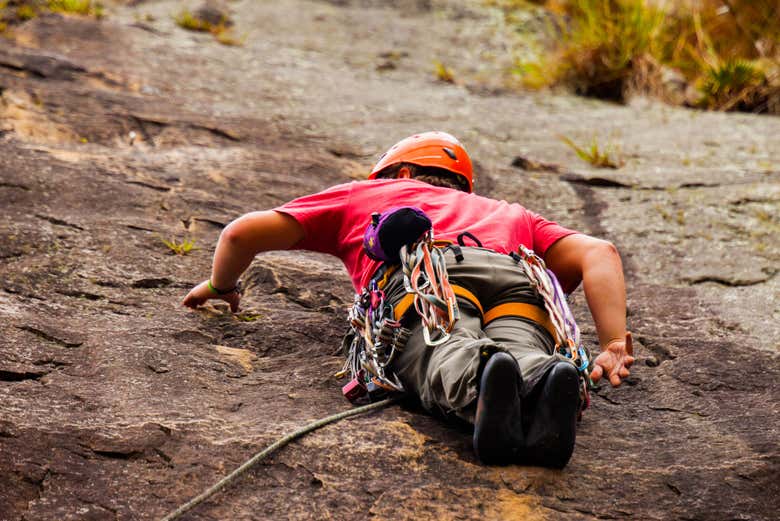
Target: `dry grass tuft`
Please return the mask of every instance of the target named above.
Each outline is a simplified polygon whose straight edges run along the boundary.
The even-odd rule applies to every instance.
[[[183,9],[179,14],[174,17],[175,22],[182,28],[193,31],[206,32],[213,32],[217,29],[218,25],[214,25],[210,22],[202,19],[193,15],[193,13],[186,9]]]
[[[583,147],[578,145],[568,137],[564,136],[559,136],[560,139],[576,153],[579,158],[597,168],[607,168],[616,169],[626,164],[620,156],[616,147],[609,144],[602,148],[599,144],[595,135],[588,147]]]
[[[93,16],[99,18],[104,15],[104,9],[102,5],[91,0],[48,0],[47,5],[48,9],[54,12],[58,12],[82,15],[87,16]]]
[[[224,30],[226,31],[221,31],[215,34],[215,38],[220,44],[228,46],[243,46],[246,42],[246,36],[236,37],[231,30]]]
[[[439,60],[434,61],[435,70],[435,74],[437,79],[442,82],[449,83],[455,83],[455,78],[454,71]]]
[[[635,64],[653,55],[663,14],[661,9],[646,7],[640,2],[613,2],[601,0],[583,0],[571,11],[578,21],[558,59],[559,67],[553,70],[559,80],[571,84],[577,92],[584,95],[619,101],[623,100],[633,75]]]
[[[186,255],[195,249],[195,240],[190,238],[185,239],[180,242],[173,238],[169,240],[160,237],[161,242],[167,247],[172,254],[179,255]]]
[[[221,14],[216,17],[211,16],[207,17],[200,16],[196,13],[193,13],[185,8],[174,17],[176,24],[185,29],[198,32],[206,32],[212,34],[219,43],[230,46],[240,46],[244,45],[246,38],[244,37],[239,38],[234,35],[231,27],[232,23],[226,15]]]
[[[633,91],[684,104],[718,110],[737,110],[780,113],[780,6],[776,0],[683,0],[673,3],[654,0],[549,0],[543,3],[554,21],[542,42],[546,50],[539,58],[519,62],[515,70],[527,87],[536,88],[554,85],[564,85],[583,95],[622,102]],[[675,95],[667,78],[674,76],[688,86],[685,96]],[[518,5],[522,3],[504,0],[502,4]]]
[[[104,17],[104,7],[100,3],[89,0],[18,0],[12,1],[0,0],[0,33],[12,27],[34,18],[41,13],[52,12],[71,14],[100,18]]]

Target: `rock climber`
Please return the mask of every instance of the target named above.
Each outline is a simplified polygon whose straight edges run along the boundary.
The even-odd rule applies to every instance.
[[[486,464],[518,463],[563,468],[574,450],[577,418],[582,405],[582,376],[596,382],[605,377],[616,387],[628,376],[633,359],[631,335],[626,330],[626,295],[621,259],[613,243],[571,230],[546,219],[520,205],[473,194],[474,178],[472,163],[462,144],[448,133],[433,131],[404,138],[382,155],[366,180],[341,184],[315,194],[303,196],[271,210],[247,213],[230,223],[221,233],[214,256],[211,277],[191,289],[182,304],[193,309],[211,299],[225,300],[235,313],[242,297],[237,281],[258,253],[272,250],[299,249],[331,254],[342,260],[358,294],[374,282],[382,263],[370,257],[364,246],[364,232],[373,215],[399,206],[419,209],[431,220],[436,239],[455,243],[467,231],[470,243],[457,250],[446,248],[443,254],[450,283],[456,288],[459,316],[443,344],[428,346],[419,321],[410,323],[410,336],[388,368],[406,392],[416,395],[428,411],[461,417],[474,425],[473,445],[478,459]],[[598,334],[600,351],[584,374],[554,347],[556,342],[540,296],[512,255],[522,245],[542,259],[568,295],[581,284]],[[382,296],[392,305],[399,305],[406,294],[402,269],[385,279]]]

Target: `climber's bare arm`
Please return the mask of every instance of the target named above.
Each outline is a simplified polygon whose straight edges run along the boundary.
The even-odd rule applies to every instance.
[[[621,379],[629,375],[628,369],[634,361],[631,337],[626,330],[626,292],[621,259],[613,243],[581,234],[574,234],[560,239],[548,249],[545,255],[545,263],[556,274],[564,288],[573,289],[582,281],[587,302],[595,323],[601,348],[601,352],[595,360],[591,377],[596,382],[605,374],[613,386],[620,385]]]
[[[215,251],[210,281],[214,288],[225,290],[235,287],[240,276],[247,268],[257,254],[264,251],[289,249],[304,237],[304,229],[296,220],[288,215],[272,211],[261,211],[246,214],[230,223],[222,232]],[[220,296],[210,288],[208,279],[194,287],[183,300],[182,304],[193,309],[213,298],[221,299],[229,303],[233,312],[237,311],[240,297],[237,291]]]

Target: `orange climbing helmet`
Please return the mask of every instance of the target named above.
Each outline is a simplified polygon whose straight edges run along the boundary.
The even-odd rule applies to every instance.
[[[375,179],[379,173],[387,167],[401,163],[407,163],[427,167],[437,167],[451,172],[465,179],[468,184],[468,191],[473,192],[473,170],[471,160],[462,144],[453,135],[440,131],[430,131],[405,138],[394,145],[382,155],[370,174],[368,179]]]

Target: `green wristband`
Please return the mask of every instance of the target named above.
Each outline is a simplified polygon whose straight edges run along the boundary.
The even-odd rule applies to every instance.
[[[232,288],[228,290],[221,290],[217,288],[212,284],[210,278],[207,282],[207,284],[208,288],[214,293],[218,295],[224,295],[232,293],[236,291],[237,291],[238,287],[237,285]]]

